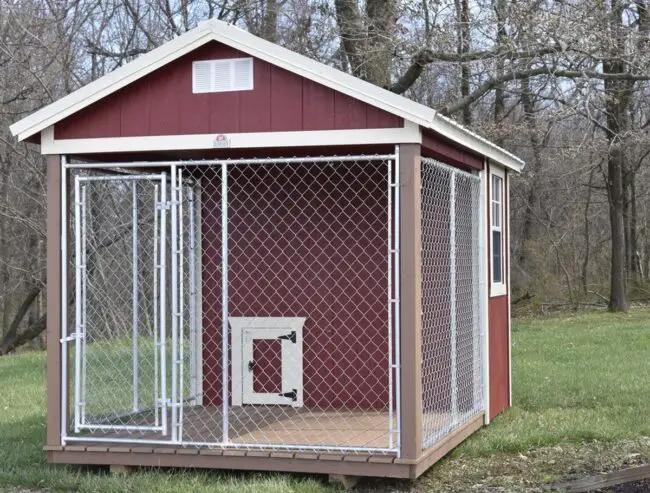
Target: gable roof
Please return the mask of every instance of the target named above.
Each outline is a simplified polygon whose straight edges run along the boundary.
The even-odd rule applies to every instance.
[[[200,23],[197,27],[39,110],[10,126],[10,131],[22,141],[107,96],[178,58],[211,41],[217,41],[320,84],[393,114],[434,132],[509,168],[519,171],[523,168],[524,162],[512,154],[438,113],[433,109],[265,40],[214,18]]]

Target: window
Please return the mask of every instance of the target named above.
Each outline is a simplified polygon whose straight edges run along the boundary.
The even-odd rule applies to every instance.
[[[494,170],[490,175],[490,220],[491,260],[490,264],[491,280],[491,296],[498,296],[507,294],[505,278],[505,234],[504,221],[505,217],[504,210],[505,197],[504,184],[504,175],[502,171],[498,170]]]
[[[200,93],[221,92],[253,90],[253,58],[239,58],[237,59],[211,60],[197,61],[193,62],[192,79],[193,89],[193,93]]]

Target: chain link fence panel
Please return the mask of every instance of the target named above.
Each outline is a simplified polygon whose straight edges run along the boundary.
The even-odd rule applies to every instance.
[[[447,434],[453,431],[484,410],[482,361],[483,357],[483,345],[481,329],[480,227],[480,180],[478,176],[447,166],[431,159],[422,158],[422,218],[421,222],[422,258],[422,298],[423,308],[422,331],[422,367],[423,449],[430,447]]]
[[[396,258],[389,239],[393,225],[391,156],[366,156],[354,158],[270,159],[211,165],[184,163],[160,166],[149,172],[123,166],[110,170],[74,168],[73,244],[74,270],[67,283],[74,287],[73,340],[69,346],[74,364],[72,402],[75,436],[115,441],[168,442],[192,446],[390,453],[397,451],[396,404],[392,395],[398,376],[394,362],[391,317],[396,313],[388,283]]]

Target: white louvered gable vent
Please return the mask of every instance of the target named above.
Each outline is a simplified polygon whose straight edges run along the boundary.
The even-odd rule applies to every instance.
[[[237,59],[229,59],[197,61],[193,62],[193,93],[200,93],[221,92],[253,90],[253,58],[239,58]]]

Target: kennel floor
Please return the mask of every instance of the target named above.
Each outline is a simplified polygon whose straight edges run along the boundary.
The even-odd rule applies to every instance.
[[[235,444],[272,445],[282,445],[373,448],[389,448],[389,416],[387,412],[376,411],[316,410],[305,408],[292,408],[284,406],[242,406],[231,408],[228,416],[229,426],[229,442]],[[194,406],[183,408],[182,431],[182,441],[190,443],[218,444],[222,442],[222,407]],[[93,437],[124,439],[169,440],[169,423],[167,437],[159,431],[136,432],[119,430],[103,431],[92,431],[88,434]],[[121,422],[130,425],[146,425],[155,423],[153,414]]]

